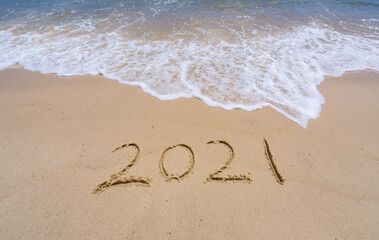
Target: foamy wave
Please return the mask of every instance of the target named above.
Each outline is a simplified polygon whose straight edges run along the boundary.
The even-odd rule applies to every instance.
[[[8,30],[0,31],[0,70],[17,63],[22,64],[26,69],[48,73],[55,73],[61,76],[102,74],[106,77],[131,85],[139,86],[146,92],[162,100],[196,97],[202,100],[208,105],[220,107],[228,110],[238,108],[249,111],[269,106],[305,128],[309,120],[318,118],[324,99],[316,86],[322,82],[325,75],[340,76],[346,71],[372,69],[379,71],[379,40],[339,33],[330,28],[314,25],[299,27],[290,31],[273,35],[258,35],[248,38],[238,38],[231,43],[213,37],[206,41],[194,40],[188,41],[173,38],[168,40],[131,40],[116,32],[93,33],[89,32],[81,33],[58,29],[42,33],[30,33],[15,34]]]

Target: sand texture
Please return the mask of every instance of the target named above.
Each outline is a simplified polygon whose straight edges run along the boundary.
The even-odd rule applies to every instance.
[[[129,86],[98,76],[64,77],[27,71],[17,67],[0,71],[0,239],[281,239],[379,239],[379,73],[371,71],[353,72],[338,78],[329,77],[318,87],[327,100],[319,118],[310,122],[305,130],[270,108],[249,112],[238,110],[229,111],[209,107],[197,99],[182,99],[171,101],[161,101],[143,92],[139,88]]]

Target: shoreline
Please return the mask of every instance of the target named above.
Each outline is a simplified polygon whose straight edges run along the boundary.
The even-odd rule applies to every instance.
[[[0,70],[0,157],[1,161],[0,180],[0,237],[6,239],[94,239],[190,239],[199,238],[244,239],[253,237],[259,239],[374,239],[378,236],[379,192],[377,188],[378,180],[379,140],[378,111],[379,73],[372,70],[346,73],[340,77],[326,77],[318,87],[325,99],[319,118],[309,121],[306,130],[274,110],[268,107],[249,112],[237,109],[228,111],[208,106],[199,99],[190,98],[162,101],[145,93],[141,89],[98,76],[63,77],[24,70],[17,67]],[[149,187],[132,183],[124,187],[114,185],[97,194],[91,193],[97,186],[125,168],[135,157],[136,162],[118,177],[122,179],[148,179]],[[284,180],[283,186],[277,182],[265,154],[263,139],[267,139],[276,170]],[[211,174],[221,169],[220,177],[244,176],[252,181],[228,180],[212,180]],[[212,141],[224,141],[232,146],[232,151],[224,144],[206,144]],[[136,148],[124,144],[138,144],[140,155],[136,158]],[[186,174],[191,162],[191,151],[193,156],[193,168]],[[169,148],[184,143],[190,151],[183,147]],[[177,176],[180,180],[170,179],[170,173]],[[167,174],[162,174],[162,161]],[[228,166],[230,156],[234,157]]]
[[[178,98],[171,99],[161,99],[153,94],[147,91],[142,87],[138,84],[133,84],[122,82],[116,79],[109,78],[105,76],[101,73],[94,75],[89,74],[85,75],[61,76],[56,73],[43,73],[37,70],[37,71],[25,69],[23,65],[18,63],[4,69],[0,69],[0,72],[11,69],[17,69],[31,72],[40,73],[40,74],[54,76],[60,78],[64,78],[97,77],[106,78],[104,79],[115,81],[120,84],[126,85],[130,87],[137,87],[143,92],[161,101],[174,101],[180,99],[195,99],[199,100],[209,107],[214,108],[218,108],[227,111],[241,110],[242,111],[251,112],[263,109],[264,108],[270,108],[297,124],[303,128],[306,129],[310,121],[317,120],[321,113],[322,107],[325,103],[322,103],[320,107],[321,109],[319,114],[317,118],[312,119],[311,117],[308,121],[305,127],[298,122],[299,120],[289,115],[281,109],[277,108],[269,103],[264,104],[260,107],[256,109],[252,110],[247,110],[242,107],[236,107],[236,105],[231,109],[227,109],[218,103],[208,99],[208,100],[197,96],[193,96],[189,97],[182,96]],[[373,69],[366,69],[362,70],[355,70],[347,71],[337,76],[328,75],[324,75],[323,79],[316,87],[323,97],[323,95],[319,88],[320,86],[326,79],[343,78],[343,76],[352,74],[367,73],[378,74],[379,72]],[[206,103],[210,101],[212,102],[212,104]]]

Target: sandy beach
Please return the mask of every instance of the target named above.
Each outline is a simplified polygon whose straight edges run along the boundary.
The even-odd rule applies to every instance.
[[[140,88],[127,85],[99,76],[64,77],[28,71],[18,66],[0,71],[0,239],[377,239],[379,235],[379,73],[372,71],[349,72],[338,78],[328,76],[318,88],[326,100],[319,118],[310,121],[306,130],[269,107],[250,112],[239,110],[226,111],[222,109],[209,107],[197,99],[181,99],[170,101],[161,101],[143,92]]]

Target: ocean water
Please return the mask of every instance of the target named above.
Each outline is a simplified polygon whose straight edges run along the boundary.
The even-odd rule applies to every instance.
[[[209,105],[223,108],[228,110],[237,108],[249,111],[269,106],[305,128],[309,120],[319,117],[324,98],[317,88],[326,75],[339,76],[348,71],[371,69],[379,71],[379,0],[233,0],[31,0],[0,0],[0,69],[19,63],[27,69],[47,73],[55,73],[61,76],[100,74],[126,84],[139,86],[146,92],[162,100],[197,97]]]

